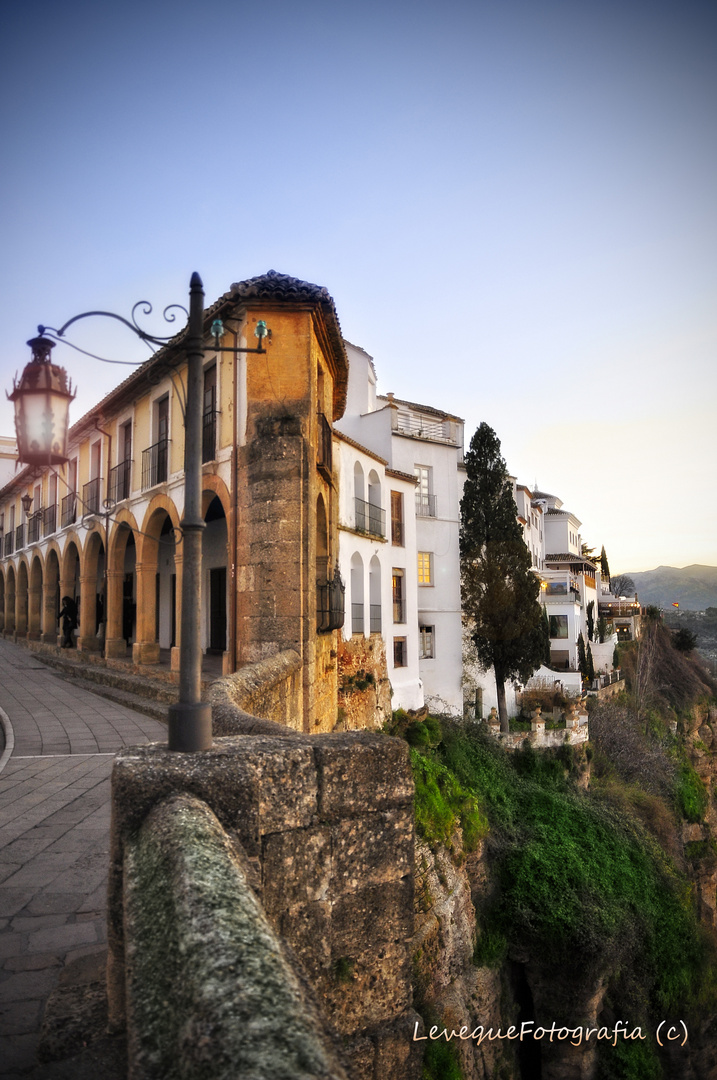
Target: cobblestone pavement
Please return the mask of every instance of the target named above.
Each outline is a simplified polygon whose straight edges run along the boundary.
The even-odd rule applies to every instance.
[[[106,944],[105,912],[108,862],[111,766],[115,752],[125,746],[167,739],[164,724],[67,683],[22,646],[0,639],[0,707],[7,744],[0,762],[0,1076],[8,1079],[23,1076],[34,1069],[43,1007],[64,966],[80,956],[105,950]]]

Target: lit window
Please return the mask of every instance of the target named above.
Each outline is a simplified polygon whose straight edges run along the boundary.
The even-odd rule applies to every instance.
[[[432,567],[432,552],[417,552],[418,564],[418,582],[419,586],[429,586],[433,584]]]
[[[394,668],[403,667],[407,666],[407,657],[406,638],[404,637],[393,639]]]
[[[419,629],[419,653],[420,659],[434,658],[434,630],[433,626],[421,626]]]

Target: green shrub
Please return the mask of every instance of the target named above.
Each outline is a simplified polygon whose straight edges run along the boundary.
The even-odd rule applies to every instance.
[[[449,847],[452,835],[457,825],[461,826],[463,834],[463,846],[468,851],[473,850],[487,830],[487,821],[477,805],[475,798],[463,789],[451,771],[441,764],[425,756],[415,749],[411,749],[410,753],[415,785],[415,806],[416,828],[419,835],[429,843],[440,842]]]
[[[429,1040],[425,1045],[425,1052],[423,1064],[422,1080],[465,1080],[453,1044],[444,1040]],[[432,1026],[426,1023],[427,1029]]]
[[[677,777],[676,790],[676,795],[678,807],[683,817],[690,822],[700,822],[704,817],[708,804],[708,794],[702,781],[688,761],[682,761]]]

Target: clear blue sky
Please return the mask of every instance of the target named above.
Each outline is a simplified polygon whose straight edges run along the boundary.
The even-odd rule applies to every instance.
[[[200,271],[210,301],[235,281],[274,269],[328,286],[346,337],[375,356],[380,389],[465,416],[468,434],[484,419],[498,432],[510,472],[555,494],[583,521],[583,539],[606,547],[613,570],[644,570],[660,564],[717,563],[717,508],[710,489],[717,459],[715,412],[717,374],[717,4],[689,2],[546,2],[340,3],[147,2],[37,3],[5,7],[0,32],[2,95],[0,388],[30,357],[24,343],[39,323],[57,326],[75,313],[98,306],[127,315],[135,300],[184,301],[191,271]],[[129,370],[96,364],[58,346],[55,354],[81,388],[72,414],[76,420]],[[144,358],[139,344],[96,325],[77,339],[119,358]],[[12,432],[11,410],[3,399],[0,431]]]

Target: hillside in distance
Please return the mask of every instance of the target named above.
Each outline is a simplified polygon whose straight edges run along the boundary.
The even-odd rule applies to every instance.
[[[679,603],[680,609],[699,611],[703,611],[708,607],[717,607],[717,566],[695,564],[682,568],[660,566],[653,570],[641,572],[629,572],[629,576],[633,578],[641,605],[654,605],[669,609],[674,602]]]

